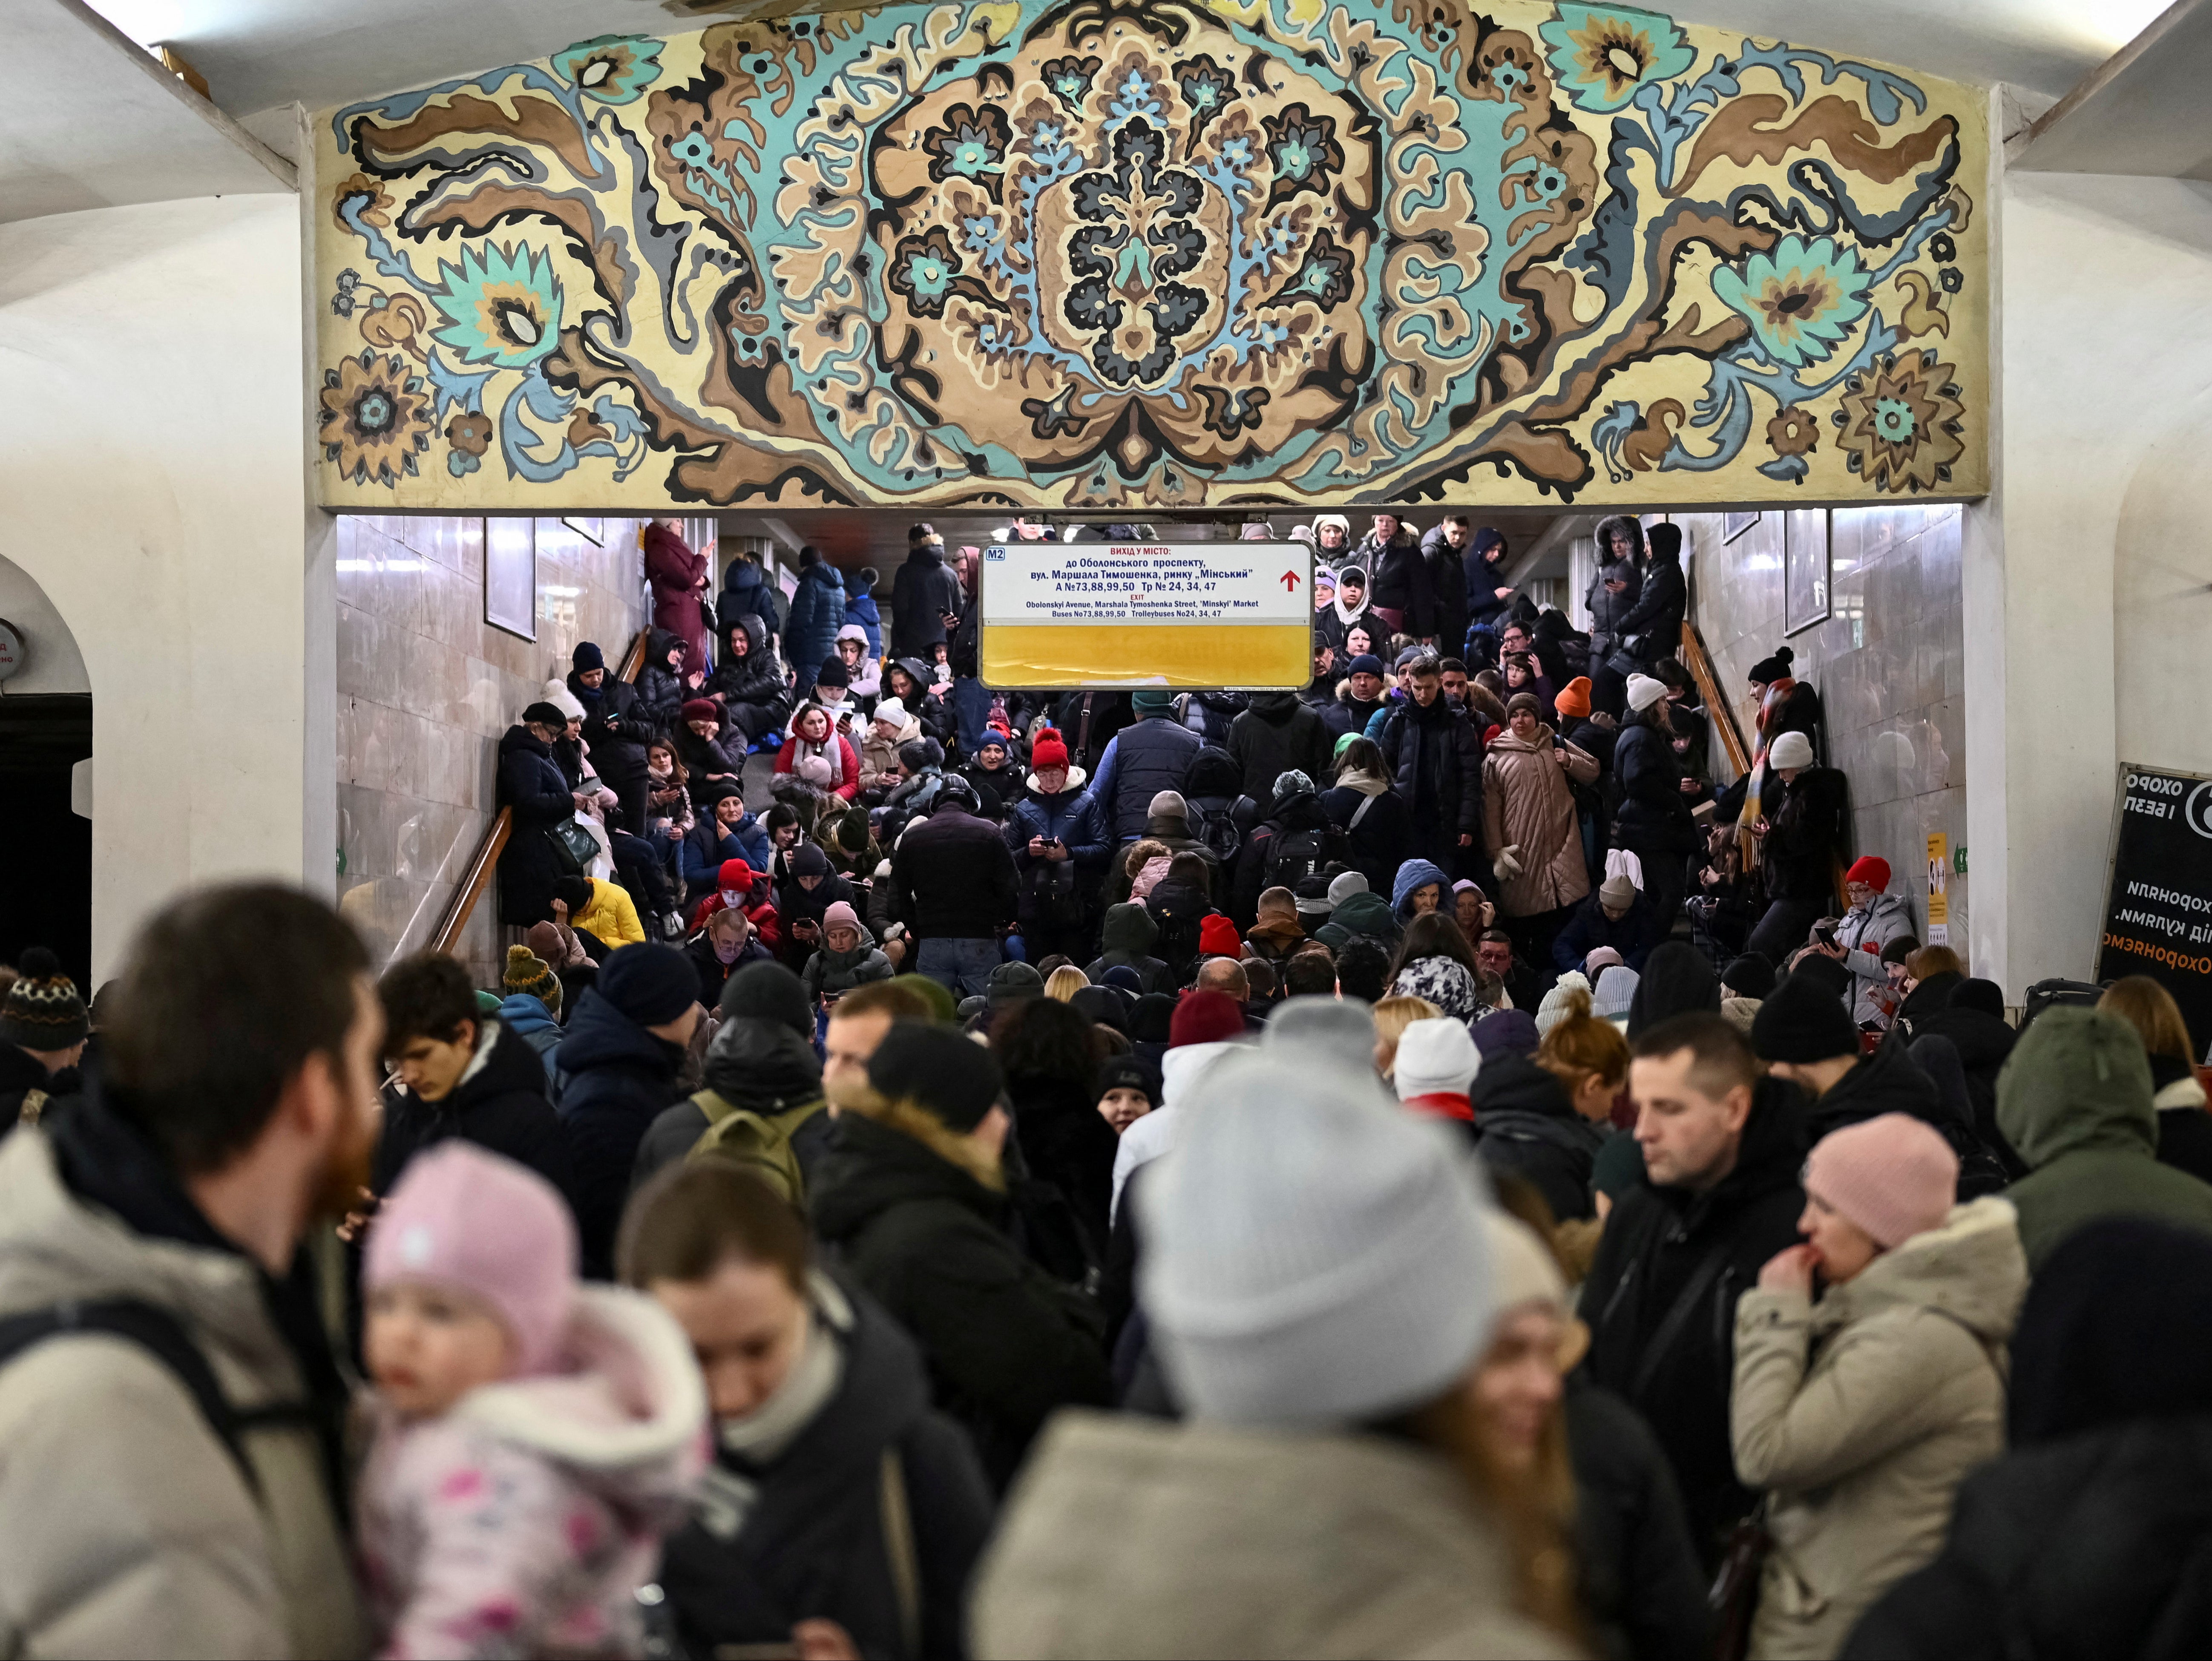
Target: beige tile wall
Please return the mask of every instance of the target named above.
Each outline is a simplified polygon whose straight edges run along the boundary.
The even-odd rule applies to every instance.
[[[530,642],[483,622],[483,531],[481,519],[355,516],[341,518],[337,557],[337,778],[341,909],[362,933],[379,967],[428,940],[492,817],[497,740],[551,677],[567,674],[572,649],[582,639],[597,641],[613,666],[650,614],[639,543],[645,520],[605,519],[599,546],[557,520],[537,520],[537,641]],[[501,956],[489,891],[476,908],[457,952],[484,986],[494,984]]]
[[[1955,506],[1901,505],[1833,510],[1831,519],[1832,616],[1826,623],[1784,638],[1782,558],[1785,514],[1769,509],[1750,530],[1723,545],[1719,514],[1678,515],[1690,554],[1692,612],[1747,739],[1751,733],[1748,704],[1741,700],[1750,666],[1786,643],[1796,654],[1792,670],[1820,691],[1826,709],[1829,762],[1849,776],[1857,854],[1878,854],[1893,866],[1893,891],[1907,894],[1923,938],[1926,918],[1926,837],[1943,832],[1954,852],[1966,840],[1964,636],[1960,577],[1960,510]],[[1969,879],[1954,873],[1947,878],[1952,946],[1964,955]],[[1817,520],[1820,509],[1796,515],[1801,526]]]

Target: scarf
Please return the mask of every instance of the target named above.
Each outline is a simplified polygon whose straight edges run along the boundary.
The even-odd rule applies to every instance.
[[[811,1277],[812,1302],[807,1315],[807,1333],[798,1358],[777,1389],[749,1415],[718,1421],[718,1439],[722,1449],[756,1465],[769,1464],[787,1451],[834,1396],[844,1376],[844,1356],[840,1335],[852,1326],[852,1310],[835,1284],[817,1273]]]

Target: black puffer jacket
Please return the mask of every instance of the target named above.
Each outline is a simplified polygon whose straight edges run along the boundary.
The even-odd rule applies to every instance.
[[[1382,730],[1381,747],[1394,772],[1396,792],[1407,803],[1417,837],[1426,831],[1455,842],[1460,834],[1481,835],[1483,739],[1467,717],[1453,710],[1442,694],[1426,708],[1410,699],[1395,709]]]
[[[682,703],[690,696],[681,666],[671,668],[668,660],[671,651],[685,644],[680,636],[671,631],[657,629],[652,631],[645,660],[635,685],[639,703],[658,734],[667,735],[680,725]]]
[[[1472,548],[1455,548],[1444,539],[1445,526],[1440,523],[1424,534],[1419,545],[1425,563],[1435,611],[1435,628],[1442,656],[1458,656],[1463,649],[1470,620],[1470,594],[1464,560]]]
[[[1317,787],[1327,782],[1333,739],[1321,718],[1293,693],[1253,694],[1248,707],[1232,721],[1228,748],[1240,767],[1240,790],[1257,800],[1271,800],[1276,779],[1285,771],[1303,770]]]
[[[1648,726],[1641,715],[1622,727],[1613,752],[1613,765],[1620,795],[1614,823],[1620,844],[1646,858],[1662,855],[1680,858],[1694,849],[1698,841],[1695,823],[1679,788],[1682,770],[1668,736]]]
[[[788,691],[782,670],[769,648],[766,626],[757,615],[748,611],[727,620],[723,634],[723,648],[713,675],[702,690],[704,693],[729,704],[769,705],[787,712]],[[749,649],[744,657],[732,650],[732,635],[742,633]]]
[[[509,1158],[537,1171],[574,1203],[573,1165],[568,1130],[548,1100],[546,1071],[540,1053],[510,1027],[488,1018],[480,1025],[477,1056],[446,1098],[434,1104],[394,1086],[385,1092],[381,1128],[371,1171],[370,1189],[378,1196],[388,1196],[414,1156],[446,1139],[459,1138]]]
[[[994,1486],[1003,1491],[1045,1419],[1059,1406],[1107,1404],[1111,1389],[1100,1343],[1104,1322],[1093,1303],[1057,1283],[1019,1250],[1006,1233],[1007,1200],[915,1138],[849,1111],[839,1116],[811,1195],[814,1228],[845,1271],[916,1339],[927,1361],[934,1404],[969,1427]]]
[[[1705,1601],[1705,1578],[1690,1538],[1682,1502],[1667,1458],[1644,1421],[1616,1395],[1580,1381],[1579,1374],[1569,1385],[1563,1405],[1577,1494],[1574,1530],[1582,1609],[1593,1625],[1599,1654],[1644,1661],[1701,1661],[1711,1653],[1710,1621]]]
[[[677,1074],[684,1057],[682,1048],[657,1037],[617,1010],[592,989],[586,989],[570,1017],[554,1060],[562,1081],[558,1110],[569,1135],[583,1272],[589,1279],[612,1279],[615,1236],[640,1143],[656,1117],[678,1098]]]
[[[1884,1043],[1850,1069],[1812,1104],[1808,1112],[1805,1141],[1808,1148],[1837,1129],[1892,1112],[1910,1115],[1941,1130],[1948,1118],[1936,1082],[1911,1058],[1903,1042]]]
[[[724,1019],[705,1056],[702,1077],[705,1091],[718,1094],[737,1109],[787,1122],[787,1136],[808,1189],[827,1146],[831,1122],[823,1111],[821,1064],[810,1043],[791,1027],[766,1017],[737,1016]],[[709,1128],[709,1116],[696,1095],[669,1106],[653,1119],[639,1145],[632,1174],[633,1186],[641,1184],[665,1165],[685,1158]]]
[[[932,1407],[921,1356],[912,1339],[865,1293],[847,1286],[817,1284],[817,1322],[809,1342],[836,1344],[842,1361],[834,1394],[775,1454],[754,1457],[720,1445],[693,1519],[665,1542],[659,1576],[684,1654],[704,1656],[748,1646],[757,1653],[787,1646],[793,1627],[805,1618],[836,1621],[865,1656],[952,1658],[962,1655],[965,1587],[994,1519],[992,1492],[967,1435]],[[885,1533],[886,1468],[896,1468],[903,1491],[917,1581],[920,1647],[910,1645],[896,1553]]]
[[[1793,1086],[1769,1078],[1759,1085],[1733,1171],[1709,1192],[1656,1188],[1641,1177],[1613,1210],[1578,1303],[1593,1335],[1587,1366],[1591,1380],[1620,1396],[1645,1417],[1673,1463],[1701,1559],[1710,1572],[1729,1530],[1751,1509],[1757,1497],[1737,1482],[1728,1412],[1734,1378],[1733,1339],[1735,1304],[1770,1258],[1800,1238],[1802,1098]],[[1669,1322],[1669,1313],[1687,1289],[1696,1294],[1686,1319]]]
[[[655,725],[633,684],[622,680],[613,669],[607,669],[596,695],[582,685],[577,672],[572,671],[566,681],[569,691],[584,706],[583,737],[590,747],[592,764],[601,780],[612,786],[644,777],[647,765],[646,746],[656,734]]]
[[[1326,832],[1331,822],[1318,794],[1311,790],[1297,790],[1273,806],[1265,818],[1244,839],[1234,870],[1233,881],[1224,909],[1243,933],[1256,922],[1258,897],[1271,884],[1271,867],[1278,843],[1306,832]]]
[[[1437,611],[1428,566],[1416,536],[1401,525],[1396,538],[1387,546],[1377,542],[1372,532],[1360,542],[1355,561],[1368,569],[1371,581],[1367,599],[1373,607],[1402,612],[1403,632],[1418,638],[1436,634]]]
[[[511,831],[497,866],[501,921],[512,927],[523,928],[551,918],[556,881],[563,867],[544,833],[574,813],[574,797],[547,744],[519,725],[510,727],[499,742],[495,794],[496,805],[512,809]]]
[[[945,563],[941,545],[927,544],[914,548],[895,574],[891,598],[891,652],[897,657],[927,657],[933,646],[949,638],[943,613],[962,614],[965,609],[958,577]]]
[[[1555,1218],[1560,1221],[1586,1219],[1595,1214],[1590,1178],[1595,1155],[1610,1128],[1589,1123],[1575,1113],[1565,1087],[1555,1075],[1526,1057],[1507,1054],[1486,1062],[1470,1090],[1480,1154],[1494,1170],[1513,1172],[1533,1183],[1543,1195]]]
[[[1847,788],[1844,775],[1836,770],[1815,767],[1803,770],[1784,788],[1780,806],[1761,848],[1761,869],[1769,900],[1790,900],[1816,907],[1832,905],[1835,891],[1835,870],[1848,833]]]
[[[1619,634],[1638,640],[1636,656],[1647,664],[1680,650],[1681,629],[1686,609],[1686,581],[1680,562],[1682,529],[1673,523],[1651,526],[1647,534],[1647,557],[1637,601],[1620,620]]]
[[[901,916],[919,938],[988,939],[1016,917],[1018,884],[1014,862],[995,825],[949,803],[904,832],[892,856],[892,881]]]

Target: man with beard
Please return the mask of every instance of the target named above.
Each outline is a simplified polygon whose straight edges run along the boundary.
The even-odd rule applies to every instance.
[[[368,1645],[338,1516],[346,1390],[319,1317],[319,1278],[304,1243],[358,1202],[374,1147],[383,1019],[362,943],[329,908],[291,889],[252,883],[203,890],[158,914],[132,946],[100,1074],[69,1112],[15,1131],[0,1151],[0,1420],[15,1431],[0,1477],[0,1547],[9,1567],[11,1643],[29,1653],[358,1655]]]

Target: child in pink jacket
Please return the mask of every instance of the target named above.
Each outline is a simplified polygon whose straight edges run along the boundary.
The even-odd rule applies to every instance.
[[[652,1577],[662,1536],[681,1523],[708,1452],[703,1385],[687,1339],[655,1303],[628,1290],[578,1284],[575,1226],[557,1190],[522,1165],[453,1139],[416,1158],[377,1215],[364,1254],[365,1360],[376,1385],[367,1403],[375,1436],[360,1487],[358,1532],[363,1576],[383,1655],[396,1657],[628,1657],[643,1652],[635,1591]]]

